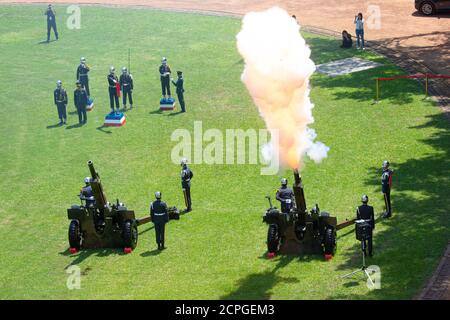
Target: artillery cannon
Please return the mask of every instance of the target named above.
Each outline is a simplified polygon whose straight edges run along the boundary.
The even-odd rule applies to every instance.
[[[137,246],[138,236],[137,226],[150,222],[151,220],[149,216],[142,219],[136,219],[134,210],[130,210],[122,203],[117,199],[116,203],[112,204],[107,201],[99,175],[96,171],[92,161],[88,161],[88,165],[92,179],[90,183],[92,190],[92,196],[86,197],[80,194],[81,205],[73,205],[67,210],[68,218],[70,221],[68,235],[70,247],[76,250],[91,248],[128,248],[133,249]],[[179,219],[179,211],[173,206],[169,211],[169,218],[174,219]]]
[[[267,246],[269,253],[299,254],[304,253],[322,253],[326,255],[334,255],[336,248],[336,231],[348,225],[352,224],[355,220],[347,221],[338,226],[336,217],[330,216],[329,212],[321,212],[317,204],[308,212],[301,178],[297,170],[294,170],[294,176],[295,180],[293,186],[295,202],[288,212],[284,213],[272,206],[270,197],[268,197],[270,206],[263,217],[263,221],[268,224]]]

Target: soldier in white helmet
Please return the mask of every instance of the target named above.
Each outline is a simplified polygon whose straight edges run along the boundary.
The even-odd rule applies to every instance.
[[[164,243],[165,241],[165,225],[169,220],[168,210],[167,205],[165,202],[161,200],[162,196],[161,192],[157,191],[155,195],[156,200],[150,204],[150,210],[151,220],[154,224],[155,228],[156,242],[158,246],[158,250],[162,250],[165,249]]]
[[[171,96],[170,85],[171,71],[170,67],[167,63],[167,58],[163,57],[162,60],[161,66],[159,68],[160,77],[162,90],[163,99],[166,99],[166,92],[170,100]]]
[[[124,109],[125,111],[127,108],[127,97],[128,95],[130,105],[130,109],[132,109],[133,105],[132,93],[133,89],[133,80],[132,76],[128,71],[126,67],[122,67],[122,73],[120,76],[119,80],[122,93],[123,97],[123,101]]]
[[[86,91],[86,92],[89,98],[90,96],[89,81],[88,72],[90,71],[90,67],[87,65],[85,57],[81,57],[79,66],[77,68],[76,75],[76,79],[79,80],[82,86]]]
[[[57,107],[58,112],[58,116],[60,120],[59,124],[61,125],[67,123],[67,117],[66,108],[68,101],[67,93],[65,89],[62,86],[62,81],[58,79],[56,88],[54,91],[54,102]]]
[[[181,173],[181,181],[186,207],[186,208],[185,212],[189,212],[192,211],[192,205],[190,188],[191,186],[191,180],[193,177],[193,173],[187,165],[187,160],[188,159],[184,158],[181,161],[182,170]]]
[[[109,73],[107,77],[109,88],[108,87],[109,91],[110,104],[111,112],[114,112],[114,102],[116,107],[116,112],[119,112],[120,107],[119,104],[119,100],[117,88],[117,84],[119,83],[119,79],[118,78],[115,74],[115,69],[112,65],[109,70]]]

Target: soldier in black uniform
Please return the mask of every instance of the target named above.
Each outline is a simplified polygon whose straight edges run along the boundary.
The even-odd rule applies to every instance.
[[[163,56],[161,67],[160,65],[159,69],[162,91],[163,98],[166,99],[166,91],[168,95],[169,100],[171,98],[170,83],[170,78],[171,70],[168,64],[167,63],[167,59]]]
[[[368,251],[370,256],[373,256],[373,248],[372,241],[373,231],[375,228],[375,222],[374,211],[373,207],[368,205],[368,200],[369,200],[367,195],[363,195],[361,199],[362,203],[362,205],[357,208],[356,215],[356,219],[359,220],[365,220],[370,224],[372,228],[371,227],[370,235],[367,241],[368,243]],[[366,247],[366,240],[364,240],[364,255],[368,255],[365,249]]]
[[[165,249],[164,243],[165,237],[164,239],[165,233],[165,225],[169,220],[167,205],[164,201],[161,200],[161,192],[157,191],[155,194],[156,201],[152,202],[150,206],[150,210],[151,220],[154,224],[155,228],[156,242],[158,246],[158,250],[162,250]]]
[[[89,81],[88,72],[90,71],[90,67],[86,64],[86,60],[85,57],[81,57],[80,60],[80,64],[77,68],[76,75],[76,79],[79,80],[84,89],[86,90],[88,97],[90,97]]]
[[[288,182],[286,178],[282,178],[281,181],[281,186],[277,191],[276,195],[276,199],[281,202],[281,209],[282,213],[289,213],[293,205],[294,193],[292,189],[287,186]]]
[[[109,74],[107,77],[108,82],[109,86],[109,90],[110,104],[111,112],[114,112],[114,101],[116,108],[116,112],[119,112],[119,99],[116,85],[119,81],[119,80],[115,74],[115,68],[111,65]]]
[[[87,177],[84,179],[85,185],[86,186],[82,187],[80,194],[80,199],[85,200],[86,206],[87,207],[95,206],[95,200],[92,188],[90,185],[91,181],[91,177]]]
[[[51,41],[50,40],[50,35],[51,29],[53,29],[55,36],[56,40],[58,40],[58,34],[56,24],[55,16],[55,12],[53,9],[51,4],[49,4],[47,9],[44,14],[45,15],[47,16],[47,42]]]
[[[184,82],[182,74],[182,71],[177,71],[177,74],[178,78],[176,82],[172,80],[172,82],[176,87],[176,91],[178,99],[180,104],[181,110],[183,112],[185,112],[184,92],[183,84]]]
[[[63,87],[62,88],[62,84],[61,80],[57,80],[57,87],[54,91],[54,102],[57,107],[58,112],[58,116],[60,120],[60,125],[68,123],[67,122],[66,106],[68,102],[67,93]]]
[[[88,97],[86,91],[82,86],[79,80],[77,80],[76,83],[77,88],[74,92],[74,103],[77,110],[78,115],[79,119],[79,124],[86,124],[87,120],[86,108],[88,101]]]
[[[189,212],[192,211],[192,206],[190,189],[191,185],[191,180],[193,177],[193,172],[188,168],[187,163],[187,159],[182,159],[181,162],[182,169],[181,174],[181,183],[184,196],[185,200],[186,208],[185,212]]]
[[[131,74],[129,74],[126,67],[122,67],[122,74],[119,79],[121,89],[123,97],[123,101],[124,109],[125,111],[127,108],[127,96],[128,94],[130,105],[130,110],[132,109],[133,105],[132,93],[133,89],[133,79]]]
[[[390,164],[389,161],[385,160],[384,162],[383,160],[382,170],[383,170],[382,174],[381,179],[382,190],[384,198],[386,211],[383,215],[383,218],[389,218],[392,216],[391,199],[390,193],[391,195],[392,179],[393,171],[389,169]]]

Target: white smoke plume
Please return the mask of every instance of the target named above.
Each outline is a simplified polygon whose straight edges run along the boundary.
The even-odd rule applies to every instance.
[[[241,77],[265,121],[267,128],[271,133],[278,129],[279,141],[271,141],[270,146],[263,147],[263,154],[270,157],[274,150],[279,150],[280,165],[296,169],[301,167],[304,154],[316,162],[320,162],[326,156],[330,148],[320,142],[315,142],[316,132],[307,126],[315,121],[312,115],[313,106],[309,97],[309,79],[315,70],[315,66],[310,57],[310,50],[299,32],[300,26],[286,11],[278,7],[274,7],[265,11],[247,13],[243,19],[242,28],[237,37],[237,43],[238,49],[245,62],[245,67]]]

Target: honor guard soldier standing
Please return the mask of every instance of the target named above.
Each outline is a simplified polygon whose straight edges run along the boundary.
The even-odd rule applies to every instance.
[[[391,195],[392,179],[393,171],[389,168],[390,164],[389,161],[385,160],[382,165],[383,172],[382,173],[381,180],[382,190],[384,198],[386,211],[385,212],[383,216],[383,218],[389,218],[392,216],[391,199]]]
[[[158,250],[162,250],[165,249],[164,243],[165,239],[164,240],[165,234],[165,225],[169,220],[167,204],[161,200],[161,192],[157,191],[155,194],[156,201],[152,202],[150,206],[150,210],[151,220],[154,224],[155,228],[156,242],[158,246]]]
[[[90,72],[90,67],[86,64],[86,60],[85,57],[81,57],[80,60],[80,64],[77,68],[76,75],[76,79],[79,80],[84,89],[86,90],[88,97],[90,97],[89,81],[88,74],[89,70]]]
[[[370,234],[367,240],[368,244],[368,249],[370,257],[371,256],[373,256],[373,245],[372,243],[373,231],[375,228],[375,222],[374,211],[373,207],[368,205],[369,200],[367,195],[363,195],[361,199],[362,203],[362,205],[357,208],[356,215],[356,219],[359,220],[364,220],[368,223],[369,223],[371,227]],[[366,240],[364,240],[364,246],[362,247],[366,248]],[[364,249],[364,255],[367,256],[367,253]]]
[[[67,93],[63,87],[62,88],[62,84],[61,80],[57,80],[57,87],[54,91],[54,102],[57,107],[58,112],[58,116],[60,120],[59,124],[61,125],[67,123],[67,121],[66,106],[68,102]]]
[[[185,112],[184,92],[183,84],[184,82],[182,74],[182,71],[177,71],[177,74],[178,78],[176,82],[172,80],[172,82],[176,87],[176,91],[178,99],[180,104],[181,110],[181,112]]]
[[[107,78],[109,86],[109,92],[110,104],[111,112],[114,112],[114,101],[116,108],[116,112],[119,112],[119,99],[117,89],[117,83],[119,83],[119,81],[116,75],[115,74],[115,69],[112,65],[110,68],[110,72]]]
[[[170,83],[170,78],[171,70],[168,64],[167,63],[167,59],[163,56],[161,65],[159,68],[160,77],[162,90],[163,99],[166,99],[166,91],[168,95],[169,100],[171,98]]]
[[[76,83],[77,88],[74,92],[74,103],[77,110],[78,115],[79,119],[79,124],[86,124],[87,120],[86,107],[88,103],[88,97],[86,91],[82,86],[79,80],[77,80]]]
[[[45,15],[47,16],[47,42],[51,41],[50,40],[50,35],[51,29],[53,29],[55,36],[56,40],[58,40],[58,34],[56,24],[55,16],[55,12],[53,9],[51,4],[49,4],[47,9],[44,14]]]
[[[181,173],[181,181],[186,207],[186,208],[185,212],[189,212],[192,211],[192,206],[190,189],[191,185],[191,180],[193,177],[193,172],[188,168],[187,163],[187,159],[183,158],[181,161],[182,170]]]
[[[131,74],[129,74],[126,67],[123,67],[122,70],[122,75],[121,75],[119,80],[122,93],[123,97],[123,101],[124,109],[125,111],[127,108],[127,94],[129,99],[130,105],[130,110],[132,109],[133,105],[132,93],[133,87],[133,79]]]

